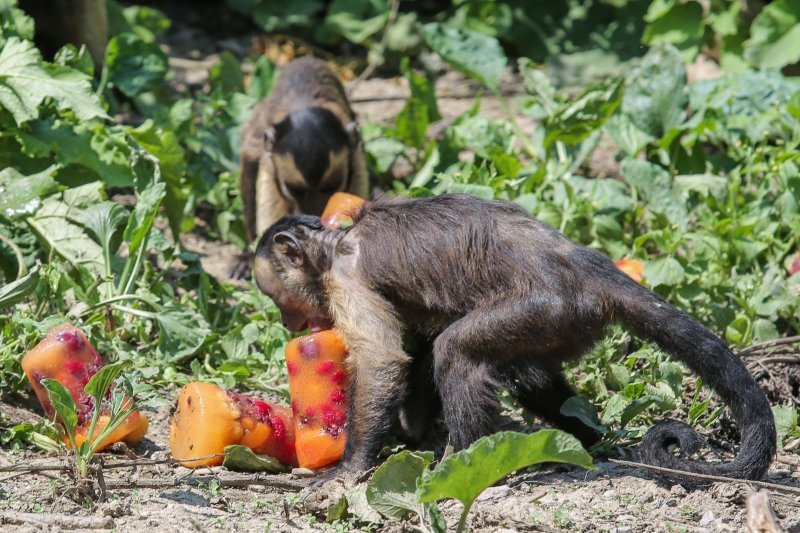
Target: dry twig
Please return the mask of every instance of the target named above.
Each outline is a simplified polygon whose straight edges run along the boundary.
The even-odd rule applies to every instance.
[[[782,533],[784,530],[781,526],[769,502],[768,492],[760,491],[748,496],[746,501],[747,513],[746,526],[749,533]]]
[[[639,468],[674,477],[680,477],[699,481],[731,483],[742,483],[780,493],[792,495],[800,496],[800,487],[796,487],[776,484],[762,481],[746,480],[722,476],[710,475],[683,471],[641,463],[629,461],[613,459],[607,460],[613,463],[635,468]]]
[[[0,514],[0,524],[14,525],[37,524],[67,529],[110,529],[114,527],[114,523],[111,517],[98,517],[76,516],[60,514],[43,513],[4,512]]]

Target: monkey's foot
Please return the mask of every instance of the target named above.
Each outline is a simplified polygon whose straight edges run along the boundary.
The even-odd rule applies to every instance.
[[[248,249],[239,256],[231,268],[229,275],[232,279],[243,280],[250,279],[252,274],[253,253]]]

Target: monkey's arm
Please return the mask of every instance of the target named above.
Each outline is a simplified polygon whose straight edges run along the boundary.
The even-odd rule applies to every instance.
[[[344,338],[349,353],[348,362],[351,378],[349,393],[348,436],[343,461],[337,470],[352,471],[367,469],[375,463],[383,439],[390,427],[391,419],[405,395],[406,376],[410,359],[403,349],[400,323],[388,301],[368,288],[354,274],[354,257],[348,266],[334,265],[328,284],[331,310],[335,325]]]

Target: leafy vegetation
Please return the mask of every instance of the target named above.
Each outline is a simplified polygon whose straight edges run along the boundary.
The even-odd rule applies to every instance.
[[[357,50],[404,75],[411,93],[393,123],[363,125],[369,165],[394,192],[419,196],[458,192],[512,201],[576,240],[612,257],[643,260],[645,284],[702,321],[736,348],[800,332],[800,273],[790,271],[800,240],[800,80],[787,76],[800,60],[800,6],[796,0],[776,0],[758,12],[741,10],[750,2],[654,0],[535,2],[536,21],[526,0],[456,1],[438,13],[393,12],[393,2],[382,0],[227,1],[266,31],[290,31],[335,50]],[[51,326],[64,321],[79,323],[100,352],[134,369],[127,379],[149,383],[164,395],[193,379],[287,395],[283,349],[289,338],[273,303],[248,282],[234,284],[211,276],[183,242],[189,232],[246,247],[236,180],[239,129],[255,102],[269,93],[277,68],[265,57],[239,59],[225,51],[209,70],[207,88],[193,93],[172,87],[170,63],[156,41],[171,24],[156,8],[111,6],[112,33],[101,72],[96,72],[86,50],[69,45],[46,61],[33,43],[34,25],[12,0],[0,0],[0,388],[3,398],[25,387],[19,359]],[[606,449],[640,437],[653,419],[668,413],[708,428],[720,428],[725,415],[701,384],[658,350],[615,328],[584,360],[568,370],[572,381],[587,400],[572,399],[561,409],[602,432]],[[414,515],[419,524],[436,531],[445,526],[434,500],[451,496],[464,502],[464,518],[478,493],[511,471],[554,458],[543,441],[559,440],[556,456],[588,468],[590,461],[555,431],[526,435],[499,434],[432,467],[432,454],[405,451],[393,456],[376,472],[362,499],[388,520]],[[431,79],[444,63],[483,88],[470,108],[432,136],[430,127],[444,116]],[[0,444],[9,447],[54,445],[47,428],[0,419]],[[781,443],[791,452],[800,441],[795,405],[774,405]],[[701,52],[720,61],[723,76],[688,85],[685,65]],[[498,100],[506,116],[492,119],[481,111],[483,92]],[[241,455],[233,462],[246,470],[272,467],[269,459]],[[512,70],[523,93],[511,98],[501,88]],[[591,162],[601,156],[611,169],[600,175]],[[392,179],[399,161],[411,170],[403,179]],[[77,450],[86,465],[94,450]],[[331,519],[348,515],[344,503]],[[497,451],[509,446],[514,461]],[[62,420],[71,419],[66,400]]]

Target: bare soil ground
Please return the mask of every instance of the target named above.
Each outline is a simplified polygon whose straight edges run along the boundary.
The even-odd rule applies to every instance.
[[[386,531],[411,531],[416,525],[410,522],[374,524],[366,521],[332,524],[324,523],[326,503],[334,503],[342,493],[354,494],[359,487],[331,481],[320,490],[296,492],[286,485],[303,479],[291,474],[269,476],[231,472],[219,467],[192,472],[182,467],[165,464],[105,469],[106,501],[77,503],[61,492],[67,478],[63,472],[0,472],[0,531],[113,530],[123,532],[160,531],[232,531],[349,530],[357,528]],[[667,480],[640,469],[600,461],[595,472],[549,465],[537,471],[520,473],[485,491],[474,505],[468,523],[474,531],[487,532],[572,530],[588,531],[743,531],[746,523],[746,497],[759,488],[747,483],[702,483]],[[168,43],[177,84],[201,87],[205,82],[205,70],[222,48],[241,54],[249,48],[250,36],[213,41],[191,26],[177,25]],[[788,488],[773,487],[767,491],[782,528],[800,532],[800,456],[788,452],[780,454],[765,481]],[[358,85],[351,96],[362,120],[389,121],[398,113],[408,92],[404,79],[370,79]],[[475,87],[458,75],[450,73],[436,81],[443,120],[432,128],[432,135],[471,105]],[[157,460],[168,458],[168,413],[166,409],[150,413],[151,423],[147,438],[127,456],[104,454],[105,463],[131,461],[131,457]],[[219,278],[227,278],[239,250],[233,245],[212,241],[195,234],[186,236],[185,244],[202,256],[205,269]],[[759,369],[761,382],[775,401],[798,400],[796,364]],[[58,462],[57,458],[30,449],[14,454],[0,448],[0,467]],[[17,422],[37,418],[35,404],[15,401],[14,405],[0,402],[0,413]],[[454,530],[462,506],[453,500],[440,503],[449,527]],[[495,98],[484,95],[480,112],[486,116],[503,117],[503,111]],[[603,175],[614,175],[618,168],[612,157],[600,157],[590,165]],[[520,85],[510,77],[504,90],[513,93]]]

